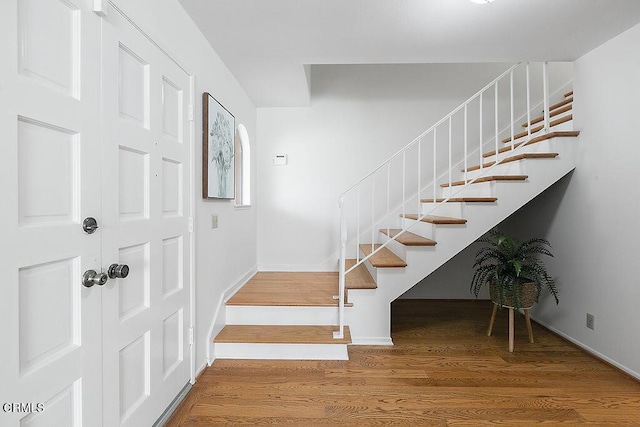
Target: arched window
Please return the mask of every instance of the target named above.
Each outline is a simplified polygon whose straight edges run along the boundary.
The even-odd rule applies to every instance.
[[[250,206],[251,202],[250,195],[251,176],[250,159],[250,143],[247,131],[243,124],[238,124],[236,131],[236,143],[235,158],[236,162],[235,166],[236,176],[236,184],[235,207],[245,207]]]

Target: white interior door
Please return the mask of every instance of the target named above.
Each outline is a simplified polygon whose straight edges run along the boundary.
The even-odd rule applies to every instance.
[[[0,247],[0,335],[3,339],[0,354],[0,420],[1,426],[97,426],[102,419],[101,286],[83,287],[80,279],[87,269],[100,270],[102,227],[92,234],[84,233],[81,225],[85,217],[95,217],[101,226],[100,171],[100,101],[98,88],[100,84],[99,52],[100,44],[99,22],[84,0],[1,0],[0,5],[0,125],[2,144],[0,231],[2,243]]]
[[[112,11],[103,23],[103,122],[105,133],[103,144],[103,161],[108,167],[103,169],[103,212],[104,218],[103,261],[129,266],[129,276],[109,281],[103,288],[104,390],[104,426],[147,426],[153,423],[190,379],[189,336],[189,258],[190,254],[189,211],[190,141],[189,105],[190,101],[190,77],[144,35],[119,13]]]

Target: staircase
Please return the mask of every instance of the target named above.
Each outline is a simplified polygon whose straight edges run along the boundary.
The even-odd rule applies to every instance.
[[[543,67],[544,93],[540,100],[542,115],[532,119],[531,114],[539,105],[531,107],[529,64],[526,68],[527,100],[521,131],[516,133],[513,94],[515,66],[486,87],[450,115],[432,128],[372,173],[371,196],[363,201],[362,190],[366,178],[341,197],[342,209],[340,271],[323,273],[259,273],[226,303],[226,325],[213,341],[215,358],[327,359],[343,360],[348,358],[347,344],[392,345],[390,334],[390,303],[569,172],[575,167],[576,133],[572,126],[573,91],[556,93],[557,102],[550,106],[545,63]],[[477,150],[468,150],[468,105],[479,97],[480,116],[479,134],[481,142]],[[511,102],[509,126],[499,130],[498,86],[507,76],[511,85]],[[495,89],[495,131],[488,140],[483,132],[482,95]],[[448,164],[443,174],[436,168],[439,126],[448,127]],[[452,149],[452,116],[464,112],[464,151]],[[417,178],[412,192],[407,170],[407,151],[417,147]],[[433,133],[433,166],[429,173],[420,159],[425,153],[423,139]],[[394,159],[402,158],[402,185],[393,185],[389,166]],[[376,172],[386,173],[387,185],[376,189]],[[345,199],[351,193],[356,201],[347,210]],[[399,204],[392,195],[402,192]],[[362,216],[363,206],[371,208]]]

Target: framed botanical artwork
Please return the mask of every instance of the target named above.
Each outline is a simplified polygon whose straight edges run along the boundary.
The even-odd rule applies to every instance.
[[[205,92],[203,96],[203,198],[233,199],[235,195],[235,117],[212,96]]]

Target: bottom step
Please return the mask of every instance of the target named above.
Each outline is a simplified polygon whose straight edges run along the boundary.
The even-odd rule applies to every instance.
[[[351,341],[349,328],[345,325],[344,338],[340,339],[333,339],[333,332],[337,330],[338,326],[303,326],[281,325],[226,325],[214,340],[214,352],[215,358],[224,359],[270,359],[293,360],[348,360],[347,346]]]

